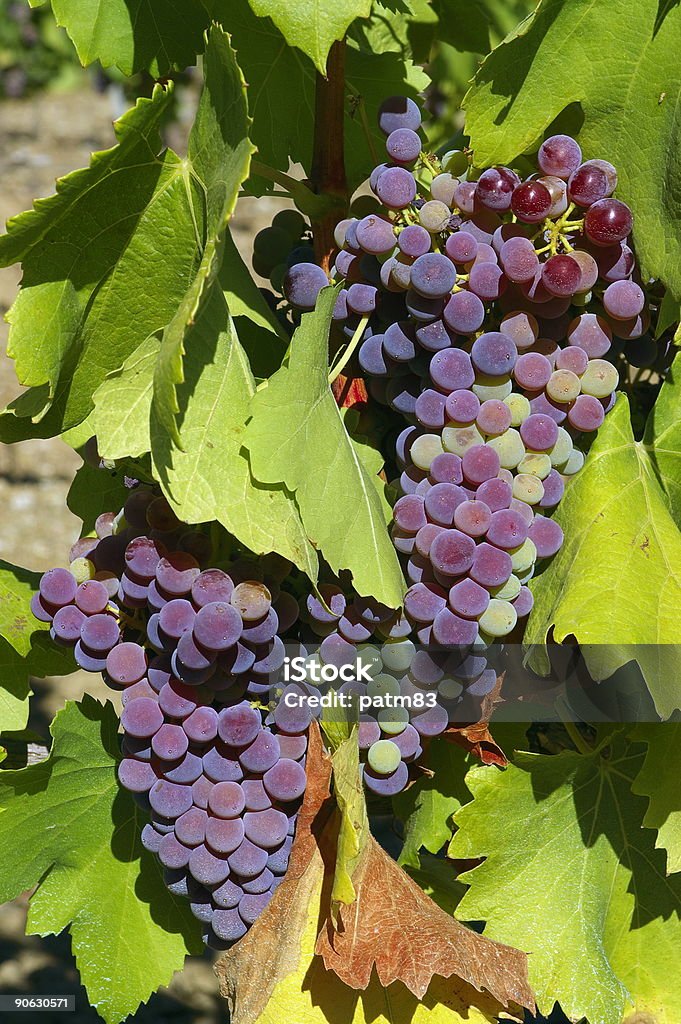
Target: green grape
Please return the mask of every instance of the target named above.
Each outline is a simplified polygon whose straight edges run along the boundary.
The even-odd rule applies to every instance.
[[[492,637],[498,638],[508,635],[516,625],[517,615],[514,606],[507,601],[492,597],[487,608],[479,620],[480,629]]]
[[[386,775],[392,774],[399,766],[401,759],[401,752],[395,743],[390,740],[383,739],[375,742],[369,747],[367,755],[367,760],[371,768],[379,774]]]
[[[521,584],[525,585],[533,578],[535,569],[535,564],[533,563],[526,571],[517,573],[518,578]]]
[[[503,401],[511,395],[513,385],[510,376],[506,378],[493,377],[478,373],[473,384],[471,389],[479,399],[481,403],[490,399],[497,399]]]
[[[386,674],[381,674],[374,677],[367,685],[367,693],[370,698],[379,700],[388,695],[397,697],[400,693],[400,683],[393,677]]]
[[[527,538],[522,544],[509,552],[511,556],[513,573],[518,574],[524,573],[529,569],[533,567],[537,557],[536,547],[531,539]]]
[[[451,216],[451,209],[444,203],[437,200],[432,200],[425,203],[418,212],[419,221],[422,226],[431,233],[438,233],[444,231],[448,223]]]
[[[444,700],[449,701],[457,699],[463,691],[463,686],[458,680],[451,678],[444,678],[438,685],[438,693]]]
[[[400,640],[390,641],[383,646],[381,650],[381,654],[384,666],[391,671],[406,672],[412,662],[416,649],[414,643],[408,639]]]
[[[410,719],[409,710],[405,707],[393,707],[380,709],[377,715],[377,720],[383,732],[389,735],[398,735],[405,731]]]
[[[588,362],[587,368],[580,381],[582,393],[598,398],[608,398],[617,387],[619,380],[618,370],[610,363],[602,359],[593,359]]]
[[[492,590],[493,598],[506,601],[512,601],[519,594],[521,587],[521,583],[518,577],[513,573],[506,582],[501,586]]]
[[[87,581],[93,578],[97,571],[95,566],[88,558],[80,557],[70,563],[69,570],[79,584]]]
[[[552,466],[560,466],[568,460],[573,449],[573,440],[569,433],[563,428],[559,426],[557,440],[553,447],[548,452]]]
[[[464,427],[458,427],[446,426],[442,432],[442,444],[445,451],[459,455],[461,458],[471,447],[484,444],[484,437],[477,428],[474,423]],[[412,459],[413,457],[413,445],[412,447]]]
[[[551,460],[548,455],[541,453],[527,453],[518,465],[518,472],[521,474],[529,474],[543,480],[548,476],[552,469]]]
[[[573,372],[565,369],[561,369],[553,372],[546,386],[546,391],[549,397],[556,402],[564,404],[572,402],[579,396],[581,388],[580,378]]]
[[[544,497],[544,487],[541,480],[536,476],[530,474],[522,473],[514,477],[513,486],[513,497],[525,502],[529,505],[537,504]]]
[[[513,392],[505,398],[503,400],[509,408],[511,412],[511,426],[516,428],[520,426],[525,419],[531,414],[531,406],[529,401],[523,394]]]
[[[371,644],[363,644],[358,646],[357,650],[358,656],[366,672],[373,678],[377,676],[382,672],[383,664],[381,653],[375,645]]]
[[[526,454],[526,450],[519,433],[516,429],[511,428],[503,434],[487,441],[487,445],[495,450],[499,456],[501,467],[505,469],[515,469],[519,464]]]
[[[440,435],[427,433],[419,436],[413,443],[410,450],[411,459],[416,467],[425,471],[429,469],[435,457],[443,453],[444,435],[444,430],[442,438]]]
[[[573,448],[564,464],[561,465],[560,469],[562,474],[567,476],[575,474],[580,471],[583,466],[585,461],[585,457],[583,452],[577,448]]]

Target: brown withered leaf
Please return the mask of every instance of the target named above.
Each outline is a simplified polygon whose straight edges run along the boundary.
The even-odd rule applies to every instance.
[[[309,733],[307,761],[308,785],[299,816],[289,865],[285,878],[268,907],[245,936],[216,962],[215,971],[219,981],[221,994],[228,1002],[232,1024],[254,1024],[262,1014],[278,982],[289,974],[297,970],[300,957],[300,937],[307,923],[311,887],[324,867],[321,850],[329,843],[324,833],[334,813],[335,805],[330,795],[331,760],[324,752],[318,724],[314,720]],[[335,851],[331,848],[328,853],[332,864]]]
[[[480,759],[483,764],[488,765],[494,764],[500,767],[506,767],[509,762],[502,749],[492,736],[489,728],[491,718],[495,708],[504,701],[501,694],[505,674],[501,673],[497,678],[496,684],[490,693],[484,696],[481,705],[481,716],[477,722],[463,724],[458,726],[450,726],[444,734],[445,738],[457,744]]]
[[[481,991],[486,991],[505,1007],[513,1004],[533,1010],[535,1003],[529,984],[527,955],[523,952],[490,940],[468,929],[438,907],[379,846],[371,837],[352,881],[358,894],[355,903],[340,908],[337,931],[328,920],[317,942],[316,951],[323,959],[327,969],[332,970],[349,988],[367,989],[374,967],[381,984],[386,987],[399,980],[419,999],[423,998],[435,975],[448,978],[455,976]]]
[[[337,404],[341,408],[349,408],[366,405],[368,401],[368,393],[363,379],[359,378],[347,377],[340,373],[332,384],[332,391]]]

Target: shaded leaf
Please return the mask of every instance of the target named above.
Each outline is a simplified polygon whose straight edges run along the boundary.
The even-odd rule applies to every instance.
[[[311,59],[321,74],[325,74],[327,57],[332,44],[344,37],[347,29],[356,18],[367,18],[371,12],[372,0],[347,0],[340,4],[333,0],[299,0],[294,5],[285,0],[249,0],[252,10],[260,17],[270,17],[290,46],[297,47]]]
[[[681,400],[681,353],[676,358],[664,382],[648,418],[643,444],[660,479],[661,483],[669,498],[672,514],[677,523],[681,528],[681,419],[679,415],[679,407]]]
[[[340,904],[352,904],[357,897],[353,879],[355,871],[364,853],[370,837],[368,817],[359,763],[358,730],[353,728],[348,739],[344,740],[332,756],[334,793],[340,817],[335,868],[332,893],[332,912],[335,917]]]
[[[343,421],[328,384],[328,333],[336,290],[329,288],[322,292],[315,311],[304,316],[292,342],[290,360],[270,379],[267,387],[256,394],[252,406],[253,417],[246,431],[244,442],[249,451],[254,477],[265,484],[282,483],[295,494],[307,535],[335,572],[348,568],[353,573],[353,585],[360,594],[372,596],[391,607],[399,607],[405,590],[401,570],[386,527],[392,513],[386,500],[380,496],[345,429]]]
[[[669,723],[641,723],[632,732],[633,739],[647,743],[645,759],[632,787],[636,794],[648,797],[649,805],[643,821],[643,827],[657,830],[656,848],[665,850],[667,855],[667,873],[681,872],[681,788],[678,783],[681,772],[681,722]]]
[[[141,455],[149,451],[151,446],[149,422],[152,398],[154,370],[160,351],[160,340],[152,334],[126,360],[120,368],[110,373],[94,394],[93,399],[95,407],[92,416],[92,425],[98,440],[98,449],[102,458],[112,460]]]

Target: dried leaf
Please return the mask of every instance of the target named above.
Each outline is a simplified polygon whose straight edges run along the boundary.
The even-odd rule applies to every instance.
[[[374,968],[383,987],[400,980],[419,1000],[424,997],[435,974],[449,979],[453,976],[481,991],[486,990],[505,1007],[513,1004],[533,1009],[534,1000],[527,978],[528,967],[526,954],[508,946],[492,942],[465,927],[440,909],[370,837],[353,880],[358,899],[354,904],[339,910],[339,930],[333,930],[330,920],[318,939],[316,951],[323,959],[327,969],[333,970],[346,985],[356,989],[367,989]]]
[[[481,703],[481,717],[477,722],[450,727],[445,733],[445,738],[457,744],[480,759],[483,764],[487,765],[494,764],[500,767],[506,767],[509,762],[504,752],[491,734],[489,728],[490,721],[495,708],[504,701],[501,694],[504,679],[504,672],[497,679],[496,685],[490,693],[485,695]]]

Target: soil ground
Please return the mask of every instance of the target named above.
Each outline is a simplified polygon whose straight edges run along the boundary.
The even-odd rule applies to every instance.
[[[32,199],[53,193],[55,178],[88,163],[90,153],[113,145],[112,119],[120,113],[115,93],[97,94],[86,87],[80,92],[58,95],[43,94],[28,100],[0,102],[0,226],[11,216],[30,207]],[[0,558],[40,571],[62,563],[71,543],[79,534],[80,522],[66,509],[65,496],[81,459],[60,440],[33,440],[7,447],[0,445]],[[92,1024],[101,1019],[90,1006],[79,982],[66,932],[57,938],[26,937],[25,928],[29,893],[0,909],[0,994],[58,995],[77,992],[77,1011],[68,1015],[69,1024]],[[229,1019],[219,997],[209,954],[202,958],[188,958],[184,971],[176,975],[168,988],[160,991],[129,1020],[137,1024],[223,1024]],[[86,690],[102,701],[112,695],[94,676],[78,673],[66,679],[36,681],[30,726],[45,734],[49,722],[66,700],[79,699]],[[15,298],[21,274],[17,266],[0,271],[0,409],[18,393],[13,363],[5,354],[8,329],[3,316]],[[245,257],[249,257],[253,233],[266,225],[281,204],[273,200],[241,200],[234,226],[235,238]],[[184,102],[184,118],[169,131],[171,144],[182,152],[192,107],[190,98]],[[17,1022],[43,1024],[66,1020],[63,1013],[27,1011],[13,1015]],[[13,1014],[2,1014],[3,1021],[10,1021]]]

